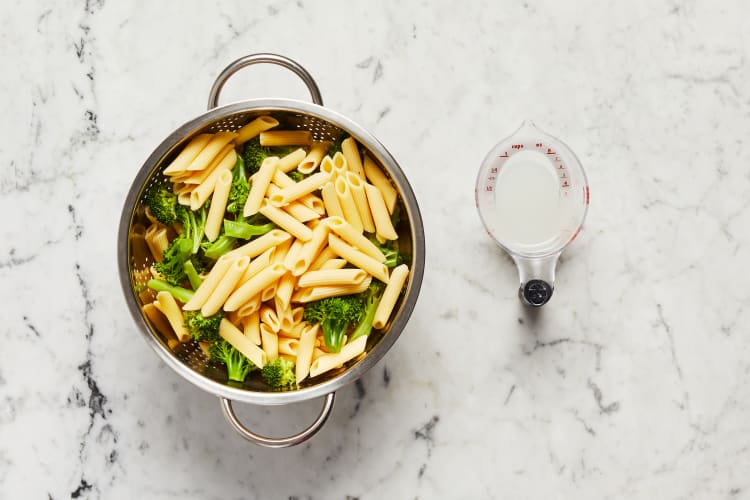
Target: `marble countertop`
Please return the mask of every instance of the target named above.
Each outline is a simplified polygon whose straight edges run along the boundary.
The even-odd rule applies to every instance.
[[[741,1],[469,2],[142,2],[68,1],[1,4],[0,53],[3,59],[0,161],[0,207],[8,216],[0,229],[0,298],[4,304],[0,334],[0,498],[355,499],[400,498],[691,499],[750,498],[750,338],[750,208],[750,99],[746,2]],[[203,111],[211,83],[224,66],[241,55],[266,50],[298,59],[316,78],[327,105],[370,129],[398,160],[416,192],[425,222],[427,261],[421,295],[408,326],[387,356],[360,380],[340,391],[330,421],[313,440],[290,450],[265,450],[241,440],[224,422],[217,399],[186,382],[165,366],[142,340],[126,308],[116,269],[116,227],[126,191],[142,162],[170,131]],[[484,233],[474,207],[474,181],[485,153],[526,119],[566,141],[585,165],[591,188],[591,206],[583,233],[563,254],[552,301],[534,314],[517,300],[517,270]],[[251,68],[229,81],[222,102],[267,95],[308,99],[301,83],[280,68]],[[239,414],[263,433],[280,434],[303,428],[318,412],[320,400],[284,407],[240,407]]]

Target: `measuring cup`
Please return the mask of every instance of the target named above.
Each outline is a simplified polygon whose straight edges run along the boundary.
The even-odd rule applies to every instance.
[[[478,175],[475,191],[476,206],[485,228],[492,239],[512,257],[518,269],[520,281],[519,296],[526,305],[538,307],[548,302],[553,292],[556,266],[563,249],[576,238],[582,227],[589,204],[589,188],[584,171],[577,157],[562,141],[543,132],[527,120],[510,136],[498,143],[484,159]]]

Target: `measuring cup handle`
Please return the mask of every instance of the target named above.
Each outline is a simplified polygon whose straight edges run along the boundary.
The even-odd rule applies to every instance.
[[[512,256],[515,262],[519,271],[520,286],[519,289],[519,296],[524,304],[534,307],[540,307],[547,303],[550,299],[554,290],[555,276],[556,267],[561,251],[555,254],[541,258],[529,258],[517,256]]]
[[[323,408],[314,422],[304,430],[294,435],[283,438],[271,438],[260,435],[251,431],[241,423],[234,412],[231,400],[222,397],[220,399],[222,411],[229,425],[243,438],[257,445],[269,448],[282,448],[294,446],[303,442],[309,439],[319,431],[325,423],[330,415],[334,404],[335,394],[333,392],[326,395]]]
[[[238,59],[229,64],[219,75],[214,82],[210,91],[208,102],[208,108],[209,110],[218,106],[218,102],[221,91],[227,80],[235,73],[239,70],[247,66],[263,63],[275,64],[286,68],[298,75],[303,81],[307,87],[314,103],[322,106],[323,102],[321,94],[316,82],[307,70],[294,60],[288,58],[277,54],[267,53],[259,53],[245,56]]]

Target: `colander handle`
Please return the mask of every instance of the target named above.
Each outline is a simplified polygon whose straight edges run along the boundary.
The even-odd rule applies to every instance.
[[[259,435],[251,431],[241,423],[234,412],[231,400],[224,398],[220,398],[221,406],[225,418],[231,427],[243,438],[257,445],[269,448],[282,448],[294,446],[304,442],[312,437],[320,430],[327,420],[332,410],[334,404],[335,394],[333,392],[326,395],[323,408],[314,422],[306,429],[294,435],[283,438],[271,438]]]
[[[209,94],[208,105],[209,110],[218,106],[219,97],[222,89],[227,80],[235,73],[239,70],[247,66],[262,63],[268,63],[282,66],[290,70],[299,76],[303,81],[307,87],[314,103],[322,106],[323,102],[321,94],[316,82],[307,70],[295,61],[286,57],[280,55],[269,53],[259,53],[245,56],[238,59],[229,64],[219,75],[214,82]]]

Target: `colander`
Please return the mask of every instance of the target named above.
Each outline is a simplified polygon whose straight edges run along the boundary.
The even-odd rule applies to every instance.
[[[136,175],[125,201],[120,221],[118,236],[118,265],[121,284],[128,307],[143,337],[163,362],[185,379],[202,389],[219,397],[221,409],[229,425],[244,438],[258,445],[275,448],[292,446],[308,440],[323,426],[333,408],[335,391],[357,379],[378,362],[399,337],[414,307],[422,281],[424,262],[424,234],[422,222],[415,196],[399,165],[380,142],[366,130],[342,115],[324,107],[318,86],[309,73],[295,61],[276,54],[253,54],[236,60],[227,66],[216,79],[210,91],[207,112],[185,123],[168,136],[147,159]],[[279,129],[300,128],[310,130],[315,140],[336,140],[344,134],[354,137],[389,177],[400,194],[401,223],[397,226],[399,250],[410,264],[411,271],[405,290],[395,307],[390,321],[381,333],[374,331],[368,338],[365,356],[351,361],[339,369],[304,381],[298,389],[284,392],[272,392],[262,383],[250,380],[240,387],[227,384],[225,370],[212,366],[196,342],[188,342],[171,349],[141,311],[142,304],[139,294],[149,278],[148,270],[152,263],[150,254],[141,250],[135,243],[147,222],[143,197],[148,187],[169,183],[162,171],[188,142],[198,134],[234,131],[259,116],[268,114],[280,121]],[[313,103],[290,99],[274,98],[252,99],[217,107],[221,90],[228,79],[241,68],[258,63],[268,63],[282,66],[292,71],[302,79],[311,94]],[[262,405],[283,405],[324,396],[323,408],[313,423],[301,432],[287,437],[278,438],[262,436],[248,429],[237,417],[233,409],[233,401]]]

